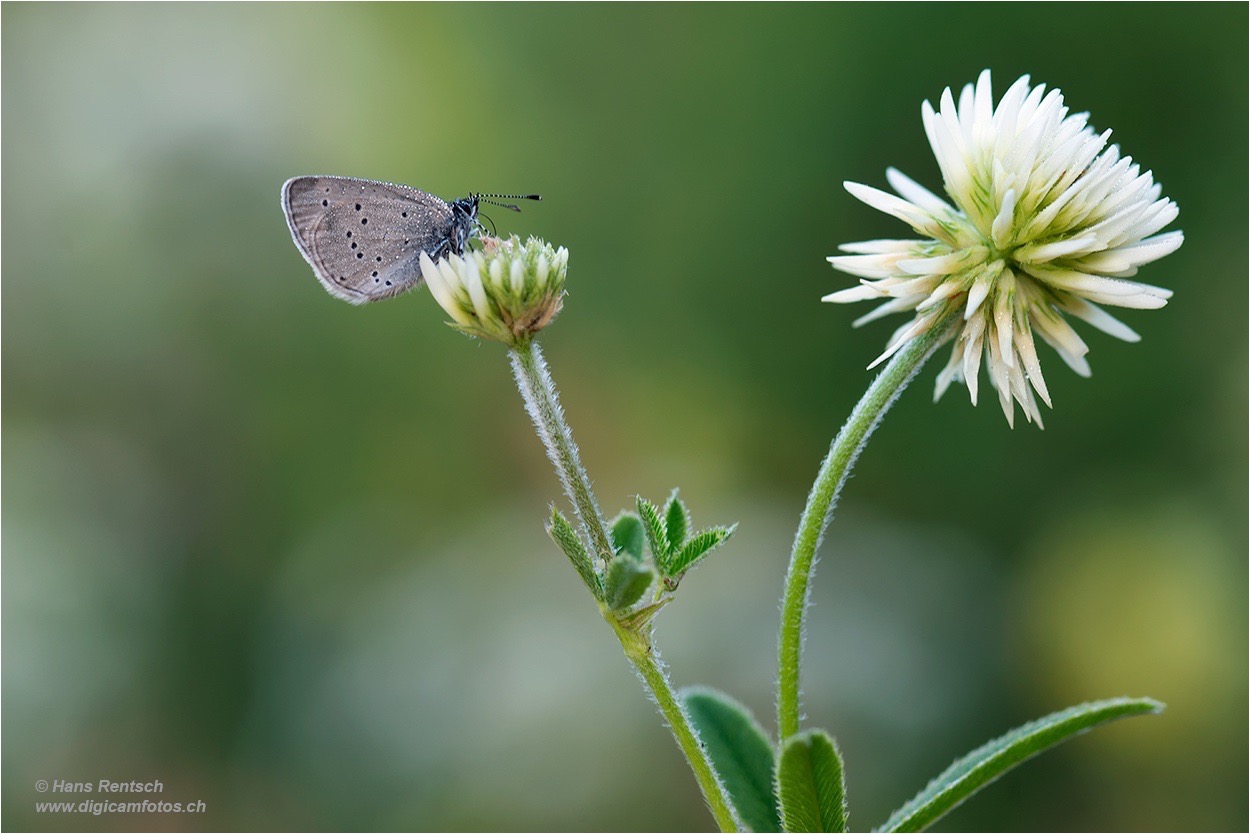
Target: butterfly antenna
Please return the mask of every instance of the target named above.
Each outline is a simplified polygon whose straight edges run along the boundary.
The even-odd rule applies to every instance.
[[[518,195],[492,194],[474,194],[473,196],[482,202],[500,207],[517,212],[521,211],[520,207],[514,204],[508,204],[496,202],[497,199],[510,200],[524,200],[541,201],[542,197],[538,194]]]

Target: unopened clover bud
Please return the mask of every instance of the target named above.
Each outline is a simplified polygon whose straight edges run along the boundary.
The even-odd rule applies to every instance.
[[[523,244],[516,235],[508,239],[484,237],[482,250],[467,251],[462,255],[450,255],[436,263],[424,251],[420,257],[421,271],[434,297],[452,319],[450,325],[468,335],[492,339],[511,346],[521,345],[552,321],[562,307],[568,258],[568,249],[555,247],[533,236]]]

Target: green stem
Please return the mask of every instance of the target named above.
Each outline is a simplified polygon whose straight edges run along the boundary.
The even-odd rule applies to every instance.
[[[959,313],[955,311],[945,316],[923,334],[913,339],[896,353],[871,384],[834,440],[811,489],[795,538],[783,596],[779,645],[778,695],[777,699],[779,744],[800,731],[800,658],[804,624],[816,554],[832,515],[837,498],[857,458],[875,427],[908,383],[937,348],[949,337],[951,327]]]
[[[555,469],[566,494],[573,505],[584,535],[588,536],[593,551],[606,563],[614,554],[610,533],[579,457],[570,429],[564,420],[555,387],[537,341],[530,339],[510,349],[510,357],[516,383],[522,395],[527,411]]]
[[[627,656],[650,691],[661,712],[667,721],[674,738],[689,764],[720,830],[724,832],[741,830],[741,826],[727,798],[726,792],[709,759],[704,748],[651,645],[648,635],[626,628],[605,608],[604,616],[616,633]]]
[[[566,494],[574,505],[582,530],[605,563],[614,555],[610,532],[593,492],[588,475],[580,462],[577,448],[558,401],[557,392],[538,344],[531,339],[510,348],[510,357],[516,382],[528,412],[552,462]],[[722,831],[737,831],[739,826],[724,789],[711,764],[688,717],[652,647],[648,625],[639,630],[628,627],[605,607],[601,606],[604,618],[612,627],[626,655],[644,682],[668,723],[675,740],[687,759],[716,822]]]

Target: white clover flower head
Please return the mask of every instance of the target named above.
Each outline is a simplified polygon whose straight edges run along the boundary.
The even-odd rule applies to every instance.
[[[950,360],[937,377],[935,400],[955,381],[966,383],[974,406],[982,355],[1008,421],[1013,424],[1015,400],[1029,420],[1042,424],[1037,398],[1051,405],[1034,342],[1035,332],[1081,376],[1090,376],[1086,344],[1064,318],[1065,313],[1124,341],[1135,342],[1141,337],[1098,305],[1154,310],[1167,304],[1169,290],[1129,280],[1141,265],[1174,252],[1184,240],[1181,231],[1156,234],[1178,216],[1177,204],[1163,197],[1151,174],[1107,142],[1111,131],[1097,134],[1087,125],[1088,113],[1070,114],[1059,90],[1030,85],[1028,76],[1019,78],[993,107],[990,74],[986,69],[974,85],[964,86],[957,105],[950,88],[944,91],[937,111],[926,100],[922,107],[923,122],[952,205],[891,167],[886,179],[900,197],[856,182],[844,185],[860,201],[904,221],[927,239],[867,241],[840,246],[847,254],[828,258],[836,269],[861,277],[860,285],[825,296],[823,300],[838,303],[881,299],[886,302],[855,322],[856,326],[895,312],[914,312],[914,318],[895,332],[875,366],[959,307],[963,311]]]
[[[523,245],[515,235],[505,240],[484,236],[482,249],[466,251],[463,256],[450,255],[436,263],[424,251],[420,256],[420,266],[431,293],[452,319],[451,325],[469,335],[492,339],[510,345],[520,345],[552,321],[562,307],[569,252],[564,247],[556,248],[532,236]]]

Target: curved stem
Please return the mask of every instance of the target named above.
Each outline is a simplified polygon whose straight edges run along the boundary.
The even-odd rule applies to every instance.
[[[558,401],[556,389],[537,342],[529,340],[510,348],[510,357],[515,378],[529,414],[567,495],[574,506],[583,532],[605,564],[614,556],[610,532],[593,492],[588,475],[580,462],[577,448]],[[634,666],[668,723],[675,740],[688,761],[711,812],[722,831],[736,831],[739,827],[725,790],[715,772],[694,728],[653,649],[648,625],[638,629],[628,627],[612,612],[601,605],[604,618],[612,627],[627,657]]]
[[[923,334],[913,339],[898,351],[871,384],[834,440],[812,487],[795,537],[783,595],[779,647],[778,695],[777,699],[779,744],[800,731],[800,658],[804,624],[816,554],[832,514],[838,495],[856,460],[872,432],[891,405],[929,357],[950,336],[950,329],[959,314],[957,310],[946,315]]]

